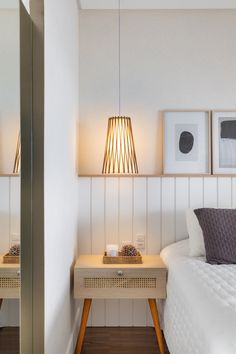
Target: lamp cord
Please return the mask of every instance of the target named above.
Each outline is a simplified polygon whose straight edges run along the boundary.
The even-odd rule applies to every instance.
[[[120,35],[121,27],[121,18],[120,14],[121,10],[120,5],[120,0],[118,0],[118,57],[119,75],[118,79],[119,95],[119,117],[121,113],[121,33]]]

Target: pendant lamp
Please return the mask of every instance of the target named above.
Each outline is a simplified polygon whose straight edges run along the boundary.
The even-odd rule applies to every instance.
[[[119,116],[115,116],[108,119],[108,125],[106,141],[104,157],[102,173],[105,174],[138,174],[138,168],[135,150],[134,140],[132,130],[131,117],[121,116],[120,113],[120,101],[121,93],[120,84],[121,78],[120,71],[120,58],[121,54],[120,45],[120,0],[118,0],[118,36],[119,34],[118,43],[118,49],[119,85]]]

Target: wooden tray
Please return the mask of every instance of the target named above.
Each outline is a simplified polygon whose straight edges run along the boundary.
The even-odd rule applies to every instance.
[[[106,264],[142,264],[142,256],[119,256],[113,257],[107,256],[103,256],[103,263]]]
[[[19,264],[20,262],[20,257],[18,256],[11,256],[8,254],[7,254],[3,256],[3,263],[6,264]]]

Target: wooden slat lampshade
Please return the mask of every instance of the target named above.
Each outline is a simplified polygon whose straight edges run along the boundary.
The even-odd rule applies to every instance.
[[[17,142],[17,146],[16,151],[14,164],[13,171],[14,174],[18,174],[20,173],[21,161],[21,140],[20,133],[19,133]]]
[[[123,117],[119,116],[109,118],[104,158],[102,174],[138,174],[138,167],[136,157],[133,135],[132,130],[131,119],[128,117]]]

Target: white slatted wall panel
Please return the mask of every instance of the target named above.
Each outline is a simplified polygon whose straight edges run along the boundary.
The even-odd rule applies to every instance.
[[[137,234],[146,234],[146,250],[142,253],[151,254],[156,254],[167,245],[187,237],[185,218],[185,209],[190,206],[194,208],[201,207],[207,207],[236,208],[236,177],[155,177],[116,177],[112,178],[94,177],[84,177],[79,179],[80,189],[79,197],[80,207],[79,238],[79,254],[102,254],[105,248],[106,243],[119,243],[123,240],[130,240],[134,242]],[[116,300],[100,301],[94,301],[88,325],[97,326],[144,326],[152,323],[146,301]]]
[[[0,254],[6,254],[12,244],[19,243],[20,241],[20,177],[9,177],[5,176],[0,178],[0,196],[1,194],[0,203]],[[0,314],[0,326],[15,326],[19,325],[19,300],[4,300]]]

